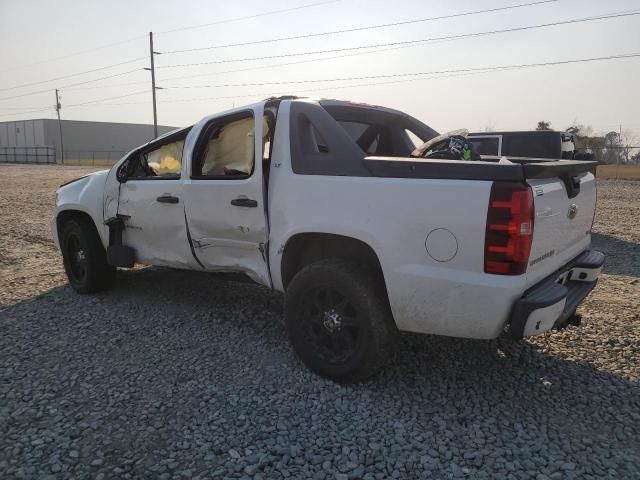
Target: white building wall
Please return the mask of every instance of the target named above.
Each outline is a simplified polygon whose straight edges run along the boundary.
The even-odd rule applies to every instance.
[[[62,120],[62,125],[65,159],[72,161],[115,161],[128,151],[153,139],[153,126],[148,124],[139,124]],[[36,119],[19,121],[0,122],[0,162],[23,163],[42,163],[55,160],[59,164],[62,157],[60,143],[60,135],[58,121],[54,119]],[[174,129],[176,127],[158,126],[159,135]]]
[[[44,127],[43,120],[26,120],[22,121],[4,122],[0,123],[0,146],[18,147],[41,146],[45,146],[44,133]]]
[[[53,160],[53,150],[45,148],[44,122],[40,119],[36,120],[29,120],[6,122],[0,123],[0,162],[23,163],[47,163]]]

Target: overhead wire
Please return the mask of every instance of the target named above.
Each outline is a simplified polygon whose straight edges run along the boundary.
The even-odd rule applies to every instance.
[[[84,102],[73,104],[68,104],[64,105],[64,108],[71,108],[88,105],[99,103],[105,101],[114,100],[143,94],[149,91],[145,89],[146,90],[133,92],[121,95],[102,98],[92,100]],[[55,107],[51,106],[51,107],[17,112],[13,112],[9,114],[0,114],[2,117],[6,116],[10,116],[19,115],[38,112],[48,110],[55,110]]]
[[[337,2],[342,0],[327,0],[325,1],[317,2],[298,6],[264,12],[250,15],[227,19],[206,23],[188,26],[157,32],[160,35],[178,32],[188,30],[202,28],[210,26],[257,18],[284,13],[290,12],[303,9],[310,8]]]
[[[502,65],[496,66],[441,70],[437,71],[371,75],[318,79],[311,79],[265,82],[252,82],[215,84],[211,85],[164,87],[164,89],[195,88],[212,88],[235,87],[279,85],[306,83],[316,83],[357,80],[370,79],[391,78],[411,76],[419,76],[463,72],[470,72],[488,70],[495,70],[549,66],[607,60],[639,57],[640,53],[630,53],[624,54],[557,61],[532,63],[528,64]]]
[[[261,86],[320,83],[332,83],[343,81],[386,79],[394,78],[390,81],[359,83],[352,84],[301,90],[286,90],[288,94],[332,89],[342,89],[366,86],[377,86],[416,81],[421,81],[498,72],[520,69],[562,65],[598,61],[632,58],[640,57],[640,53],[625,54],[586,58],[524,64],[502,65],[482,67],[464,68],[423,72],[413,72],[393,74],[360,76],[309,80],[232,84],[225,84],[206,86],[207,88],[230,87]],[[256,93],[218,97],[200,97],[185,99],[167,99],[162,101],[169,103],[193,101],[225,99],[243,97],[266,96],[272,95],[274,92]],[[76,107],[148,93],[147,89],[123,95],[103,98],[66,106],[66,108]],[[107,106],[142,104],[147,102],[126,102],[114,104],[103,104]],[[15,114],[26,113],[30,112],[16,112]]]
[[[122,95],[115,96],[97,99],[79,103],[65,105],[65,108],[70,108],[87,105],[101,102],[134,96],[149,93],[147,89]]]
[[[322,54],[338,52],[353,52],[342,55],[260,66],[214,73],[189,75],[168,78],[164,81],[268,68],[272,68],[293,64],[321,61],[349,56],[374,53],[433,42],[451,41],[460,39],[569,24],[638,15],[640,11],[633,10],[583,18],[505,29],[412,40],[326,50],[247,58],[233,59],[187,64],[159,66],[155,68],[173,68],[212,64],[237,62]],[[231,83],[208,85],[180,85],[163,87],[169,89],[239,87],[323,83],[331,83],[347,81],[403,78],[386,82],[332,86],[332,89],[347,88],[424,80],[454,76],[468,75],[523,68],[528,68],[637,57],[640,53],[626,54],[549,62],[445,70],[426,72],[419,72],[320,79],[292,80],[293,81]],[[277,38],[260,41],[204,47],[195,50],[231,47],[259,43],[269,43],[294,39],[343,33],[371,28],[384,28],[405,22],[396,23],[327,32],[320,32],[298,36]],[[37,82],[0,89],[5,91],[82,75],[143,60],[147,57],[133,59],[89,70]],[[437,17],[405,21],[412,23],[456,16],[469,15],[555,2],[560,0],[545,0],[479,11],[458,13],[450,16]],[[78,107],[148,93],[144,90],[127,94],[97,99],[75,104],[65,105],[65,108]],[[70,89],[98,81],[142,71],[137,69],[65,85],[58,88]],[[339,0],[332,0],[303,6],[228,20],[234,21],[330,3]],[[12,116],[38,112],[53,109],[53,107],[8,113],[0,116]],[[0,99],[6,100],[52,91],[47,89]],[[219,23],[214,22],[184,28],[198,28]],[[258,96],[263,94],[250,94],[215,98],[235,98],[239,96]],[[130,82],[117,85],[122,86],[140,84],[148,82]],[[187,99],[169,99],[165,102],[190,101]],[[159,33],[170,33],[182,29],[175,29]],[[106,88],[107,86],[83,87],[85,88]],[[128,102],[119,104],[136,104],[145,102]],[[181,53],[182,51],[171,51],[166,53]],[[183,51],[195,51],[191,48]],[[118,104],[102,104],[106,106]]]
[[[123,40],[118,41],[63,55],[51,57],[27,64],[7,68],[3,68],[4,73],[42,64],[66,59],[121,45],[148,37],[145,35],[140,35]],[[283,9],[265,12],[248,16],[232,18],[204,24],[182,27],[175,29],[157,32],[159,34],[166,34],[196,28],[233,22],[281,13],[313,7],[336,2],[341,0],[327,0],[329,1],[320,2]]]
[[[139,57],[134,59],[133,59],[88,70],[51,78],[34,82],[8,87],[0,88],[0,91],[5,91],[17,89],[22,88],[29,86],[37,85],[63,79],[70,78],[83,75],[88,73],[92,73],[136,62],[147,59],[147,57]]]
[[[364,51],[360,50],[348,53],[344,53],[337,55],[326,56],[319,58],[314,58],[275,63],[268,63],[268,64],[214,72],[198,73],[160,78],[162,82],[175,80],[190,79],[198,77],[204,77],[217,76],[223,74],[243,72],[260,70],[276,68],[286,66],[306,64],[332,60],[342,58],[379,53],[424,45],[422,42],[416,44],[395,46]],[[452,41],[462,40],[469,37],[456,37],[458,38],[441,39],[425,42],[430,45]],[[479,36],[477,33],[473,36]],[[478,32],[484,34],[485,32]]]
[[[297,56],[359,50],[393,46],[401,46],[424,43],[451,40],[495,34],[560,25],[564,24],[606,19],[621,16],[636,15],[640,12],[635,11],[601,16],[584,18],[516,28],[437,37],[400,42],[394,42],[354,47],[288,54],[238,59],[232,59],[209,62],[203,62],[188,64],[158,66],[158,68],[172,68],[219,63],[224,63],[259,60]],[[0,92],[32,85],[45,83],[59,79],[72,77],[106,69],[146,59],[146,57],[141,57],[117,63],[90,70],[51,79],[0,89]],[[541,1],[483,10],[467,12],[462,12],[453,16],[469,15],[538,4],[554,2],[559,0],[543,0]],[[70,88],[124,75],[139,71],[139,69],[129,71],[65,85],[59,88]],[[41,93],[49,90],[40,90],[34,92],[8,97],[0,98],[0,100],[15,98]],[[140,84],[144,82],[131,82],[127,84],[119,84],[114,86]],[[321,32],[313,35],[328,35],[336,32]],[[442,16],[440,17],[431,17],[430,19],[448,18],[452,16]],[[425,18],[419,21],[426,21]]]
[[[422,19],[403,21],[385,24],[374,25],[334,31],[324,32],[320,32],[299,36],[287,37],[232,44],[223,45],[193,49],[169,51],[170,52],[163,51],[163,54],[189,51],[238,46],[260,43],[268,43],[293,39],[337,34],[342,33],[401,25],[456,17],[473,15],[536,5],[556,2],[561,0],[543,0],[539,1],[481,10],[462,12],[455,14],[424,18]],[[256,69],[273,68],[280,66],[286,66],[294,64],[307,63],[345,57],[354,55],[354,54],[347,54],[303,61],[299,62],[291,62],[234,70],[220,72],[216,72],[215,75],[227,73],[242,72]],[[115,87],[142,84],[147,82],[128,82],[130,83],[115,84],[100,86],[73,88],[78,90],[83,89],[89,89]],[[196,76],[207,76],[210,74],[197,74],[192,75],[173,77],[168,77],[166,80],[189,78]],[[357,53],[355,55],[372,53],[377,53],[377,51]],[[396,48],[377,50],[382,51],[394,50]],[[67,88],[82,84],[82,83],[66,86]],[[433,40],[434,43],[440,39],[427,39],[426,41]],[[84,83],[89,83],[98,80],[92,80]]]
[[[58,89],[61,90],[78,85],[82,85],[99,81],[107,79],[144,71],[143,69],[139,68],[131,70],[101,77],[100,78],[88,80],[60,86]],[[16,95],[5,97],[0,98],[0,101],[9,100],[17,98],[21,98],[35,95],[43,93],[51,93],[53,89],[51,88],[48,88],[40,90],[34,91]],[[149,83],[147,82],[136,82],[139,83]],[[104,85],[103,88],[107,88]]]
[[[205,24],[183,27],[176,29],[160,32],[160,34],[167,33],[218,24],[234,22],[242,20],[303,9],[341,1],[342,0],[329,0],[320,2],[282,9],[270,11],[258,14],[222,20]],[[63,79],[70,78],[107,69],[144,60],[149,58],[145,56],[80,72],[33,82],[7,87],[0,88],[0,92],[13,90],[31,86],[43,84]],[[76,83],[65,85],[58,88],[68,88],[86,84],[135,72],[139,69],[129,71]],[[0,98],[0,101],[34,95],[50,91],[48,90],[37,90],[39,91],[30,92],[9,97]],[[123,41],[95,48],[103,48],[125,42]],[[76,55],[75,53],[68,56]],[[142,37],[134,37],[136,39]]]
[[[134,37],[124,40],[111,43],[72,53],[44,59],[32,63],[11,67],[7,69],[2,69],[6,72],[9,72],[42,64],[71,58],[89,53],[132,42],[147,37],[143,35]]]
[[[446,19],[489,13],[545,4],[554,3],[561,0],[542,0],[532,2],[480,10],[469,11],[452,14],[400,21],[382,24],[378,24],[323,32],[312,33],[283,37],[234,43],[223,44],[175,50],[163,51],[163,54],[171,54],[191,52],[234,47],[271,43],[300,39],[310,38],[363,31],[369,31],[375,29],[386,28]]]
[[[449,40],[513,32],[570,24],[592,21],[631,16],[640,15],[640,11],[637,10],[628,12],[559,21],[513,28],[444,36],[393,42],[380,43],[360,46],[291,53],[274,55],[215,60],[211,61],[157,66],[156,68],[180,68],[207,65],[216,64],[235,63],[249,61],[264,60],[330,53],[341,52],[383,47],[407,45],[425,43],[442,40]]]

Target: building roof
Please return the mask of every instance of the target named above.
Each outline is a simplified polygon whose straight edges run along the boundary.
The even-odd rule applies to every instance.
[[[84,120],[63,119],[59,120],[63,123],[82,123],[87,124],[92,123],[103,124],[120,125],[143,126],[147,126],[153,129],[153,124],[145,123],[119,122],[110,122],[102,121]],[[25,122],[40,121],[44,121],[57,122],[57,119],[47,118],[36,118],[32,119],[13,120],[7,121],[0,121],[0,124],[11,123]],[[175,129],[180,127],[171,126],[165,125],[158,125],[159,128]]]

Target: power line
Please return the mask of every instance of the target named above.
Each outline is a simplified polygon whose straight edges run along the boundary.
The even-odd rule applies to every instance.
[[[237,43],[233,43],[194,48],[168,51],[163,51],[164,54],[172,54],[226,48],[278,42],[299,39],[309,38],[347,33],[406,25],[438,20],[454,18],[507,10],[543,4],[554,3],[560,0],[543,0],[533,2],[502,7],[471,11],[454,14],[401,21],[383,24],[379,24],[324,32],[321,32],[269,39],[252,41]]]
[[[98,46],[68,54],[52,57],[35,62],[14,67],[2,70],[7,72],[51,62],[53,61],[62,60],[104,49],[132,42],[146,37],[146,35],[140,35],[127,39]],[[296,10],[313,7],[321,5],[335,2],[340,0],[332,0],[330,1],[320,2],[286,9],[264,12],[265,13],[242,17],[238,17],[199,25],[183,27],[171,30],[164,31],[158,33],[166,34],[194,28],[199,28],[207,26],[235,22],[248,19]]]
[[[329,0],[325,1],[308,4],[282,9],[269,11],[257,14],[227,19],[218,21],[195,25],[176,28],[174,29],[156,32],[158,34],[168,34],[186,30],[202,28],[210,26],[234,22],[267,16],[294,11],[314,7],[337,2],[341,0]]]
[[[420,46],[422,44],[412,44],[410,45],[403,45],[378,49],[369,51],[358,51],[337,55],[327,56],[320,58],[315,58],[268,64],[237,69],[219,71],[211,73],[198,73],[169,77],[164,78],[164,81],[179,80],[188,78],[217,76],[223,74],[244,72],[283,67],[285,66],[298,65],[325,61],[342,58],[379,53],[413,47]],[[450,38],[452,39],[435,40],[428,45],[438,43],[460,40],[465,38]],[[619,13],[628,13],[626,12],[616,12]]]
[[[95,103],[129,97],[143,94],[148,93],[147,89],[135,92],[127,94],[122,95],[103,98],[98,99],[70,105],[65,105],[65,108],[69,108],[87,105]]]
[[[407,82],[418,81],[433,80],[445,78],[474,75],[480,73],[491,73],[488,71],[482,71],[470,73],[460,73],[444,75],[434,76],[426,78],[415,78],[381,82],[358,83],[349,85],[331,86],[330,90],[353,88],[365,86],[375,86]],[[197,101],[230,99],[246,97],[265,97],[276,96],[273,91],[268,92],[245,94],[228,96],[210,97],[195,97],[184,99],[180,99],[164,100],[165,103],[173,103]],[[282,94],[289,94],[306,93],[316,91],[329,90],[329,88],[322,87],[318,89],[288,90]]]
[[[113,78],[143,71],[144,70],[140,68],[135,69],[106,76],[95,79],[88,80],[71,84],[67,84],[60,87],[62,89],[68,89],[77,86],[95,82],[111,78]],[[105,87],[97,86],[97,88],[103,88]],[[141,83],[148,83],[146,82],[138,82]]]
[[[397,22],[350,29],[315,33],[312,34],[257,41],[198,48],[193,49],[169,51],[170,52],[163,51],[164,54],[220,48],[274,42],[293,39],[328,35],[402,25],[442,19],[458,17],[518,8],[556,2],[561,0],[544,0],[533,2],[489,9],[465,12],[449,15]],[[221,72],[216,72],[215,75],[253,70],[255,69],[270,68],[302,63],[309,63],[310,61],[304,61],[302,62],[292,62],[275,65],[267,65],[260,67],[252,67],[247,69],[233,70]],[[111,84],[111,85],[74,88],[73,90],[117,87],[143,84],[147,82],[128,82],[130,83]],[[193,75],[166,78],[166,80],[189,78],[196,76],[207,76],[211,74],[197,74]],[[344,57],[353,55],[342,55],[319,59],[311,60],[312,62]],[[99,80],[97,79],[65,86],[61,88],[75,87],[75,85],[80,85],[93,82]],[[366,53],[377,53],[375,52],[363,52]]]
[[[245,68],[221,71],[211,73],[193,74],[170,77],[166,77],[164,81],[179,80],[189,78],[213,76],[217,76],[222,74],[244,72],[264,69],[275,68],[283,66],[295,65],[315,62],[347,57],[395,50],[407,47],[395,47],[363,52],[359,52],[320,58],[264,65],[256,66]],[[132,82],[116,84],[101,85],[89,87],[69,88],[70,85],[65,86],[67,90],[79,90],[116,87],[136,85],[147,84],[149,81],[141,81],[137,82]],[[102,78],[82,83],[88,83],[109,77],[102,77]],[[81,83],[73,84],[74,85],[80,85]]]
[[[144,38],[144,36],[137,36],[128,39],[107,44],[76,52],[55,57],[52,57],[28,64],[18,66],[8,69],[4,70],[4,72],[8,72],[17,70],[55,61],[62,60],[85,54],[104,49],[132,42],[141,38]]]
[[[13,99],[26,97],[44,93],[49,93],[53,90],[50,88],[46,89],[25,93],[8,97],[4,97],[0,98],[0,101],[9,100]]]
[[[230,99],[246,97],[266,97],[273,96],[273,91],[267,92],[225,96],[211,97],[198,97],[183,99],[166,99],[162,101],[165,103],[175,103],[195,101]],[[332,86],[331,89],[337,89],[352,88],[362,86],[367,86],[384,85],[392,83],[398,83],[411,81],[432,80],[441,78],[445,78],[469,75],[469,72],[464,74],[456,74],[437,76],[427,78],[423,78],[398,80],[390,82],[363,83],[338,86]],[[118,103],[104,103],[98,106],[111,106],[138,105],[146,104],[149,102],[120,102]],[[303,93],[313,91],[308,89],[303,90],[287,90],[286,94],[299,93]],[[85,104],[75,104],[74,107],[87,105]],[[319,90],[326,90],[326,88],[322,88]],[[473,72],[476,73],[486,73],[484,72]]]
[[[377,45],[354,47],[357,50],[353,53],[320,58],[274,64],[209,73],[184,75],[164,78],[165,81],[176,80],[187,78],[202,77],[231,73],[250,71],[323,61],[339,58],[376,53],[410,47],[414,46],[418,46],[422,43],[432,43],[456,40],[494,34],[504,33],[528,29],[548,27],[548,26],[612,18],[619,16],[636,15],[640,12],[624,12],[604,16],[576,19],[548,24],[537,25],[503,30],[437,37],[406,42],[394,42],[387,44],[380,44],[386,46],[391,45],[394,48],[381,48],[377,50],[367,51],[358,51],[370,48],[377,48]],[[134,72],[139,70],[131,71],[67,85],[60,87],[68,89],[78,85],[82,85]],[[78,88],[83,89],[105,88],[145,84],[148,82],[141,81],[90,87]],[[315,54],[334,51],[330,51],[301,53],[292,55]],[[0,100],[11,98],[18,98],[16,97],[7,97]],[[343,51],[346,49],[335,49],[338,51]],[[32,92],[36,94],[44,91]],[[254,59],[243,59],[246,60],[256,60]]]
[[[383,43],[351,47],[284,54],[255,57],[250,57],[218,60],[212,61],[158,66],[157,68],[180,68],[205,65],[232,63],[280,58],[286,58],[300,56],[330,53],[359,50],[382,47],[408,45],[424,43],[442,40],[450,40],[521,31],[570,24],[599,20],[639,15],[640,11],[631,11],[633,12],[620,13],[562,21],[519,27],[466,34],[461,34],[404,41]]]
[[[205,88],[282,85],[299,83],[303,84],[329,82],[382,79],[386,78],[415,77],[383,82],[373,82],[334,86],[329,87],[333,90],[369,86],[377,86],[407,82],[433,80],[443,78],[474,75],[519,69],[561,65],[599,61],[640,57],[640,53],[625,54],[548,62],[468,68],[423,72],[416,72],[392,74],[310,80],[233,84],[227,84],[203,86]],[[184,99],[163,100],[167,103],[208,100],[228,99],[242,97],[272,96],[272,92],[266,93],[257,93],[219,97],[200,97]],[[122,95],[97,99],[76,104],[67,105],[66,108],[78,107],[148,93],[144,90]],[[50,107],[41,109],[2,115],[4,117],[33,113],[50,109]],[[117,104],[104,104],[104,106],[111,106],[141,104],[147,102],[130,102]],[[314,90],[301,90],[287,91],[287,93],[302,93]],[[330,88],[321,88],[325,90]]]
[[[116,73],[112,75],[108,75],[104,77],[96,78],[89,80],[85,80],[84,82],[70,83],[66,85],[62,85],[59,89],[65,89],[77,85],[84,85],[90,83],[97,82],[101,80],[106,80],[107,78],[120,77],[124,75],[128,75],[132,73],[144,71],[140,68],[136,68],[135,70],[128,70],[125,72]],[[12,100],[15,98],[20,98],[29,97],[43,93],[50,93],[52,88],[45,88],[47,89],[33,91],[33,92],[22,93],[18,95],[13,95],[10,97],[4,97],[0,98],[0,101],[7,100]],[[142,83],[148,83],[146,82],[137,82],[131,84],[136,85]],[[102,88],[106,88],[104,85]]]
[[[185,30],[213,25],[234,22],[254,18],[288,12],[337,2],[341,0],[326,0],[328,1],[319,2],[283,9],[270,11],[259,14],[233,18],[199,25],[183,27],[176,29],[160,32],[164,34]],[[133,59],[89,70],[49,79],[10,87],[0,88],[0,92],[41,84],[103,70],[147,59],[145,56]],[[66,56],[55,58],[65,58],[77,55],[91,51],[129,42],[142,37],[135,37],[131,39],[98,47]],[[134,72],[130,71],[118,74],[87,81],[75,83],[60,88],[68,88],[72,86],[81,85]],[[49,90],[43,90],[20,95],[11,97],[0,98],[0,100],[15,98],[43,93]]]
[[[65,105],[65,108],[70,108],[88,105],[106,101],[119,99],[139,95],[144,93],[148,93],[148,89],[143,91],[138,91],[122,95],[108,97],[96,99],[84,102],[73,104]],[[45,108],[37,109],[18,112],[14,112],[10,114],[4,114],[0,115],[1,117],[8,116],[21,115],[25,114],[34,113],[47,110],[54,110],[56,107],[47,107]]]
[[[100,67],[89,70],[52,78],[45,80],[18,85],[10,87],[0,88],[0,91],[5,91],[17,89],[29,86],[37,85],[54,81],[73,77],[104,70],[115,67],[123,65],[132,63],[146,59],[146,56],[137,58],[121,62]]]
[[[408,46],[404,46],[378,49],[364,52],[360,51],[356,52],[330,56],[326,57],[309,59],[269,64],[249,67],[239,69],[227,70],[210,73],[193,74],[170,77],[163,79],[166,81],[183,79],[188,78],[216,76],[223,74],[243,72],[267,69],[276,68],[285,66],[296,65],[325,61],[335,59],[383,52],[401,49],[415,46],[417,45],[410,45]]]
[[[512,67],[506,66],[499,70],[496,68],[492,70],[488,67],[477,71],[469,72],[462,72],[432,76],[425,78],[413,78],[379,82],[356,83],[354,84],[325,87],[311,89],[307,88],[302,90],[287,90],[282,92],[282,94],[291,94],[304,93],[327,90],[333,90],[355,88],[366,86],[381,86],[385,85],[419,81],[423,81],[465,76],[469,76],[486,73],[494,73],[498,71],[506,71],[523,67],[519,66]],[[174,103],[211,100],[233,99],[247,97],[259,97],[263,98],[273,96],[278,96],[273,91],[267,92],[235,95],[229,96],[205,97],[195,97],[183,99],[174,99],[164,100],[164,103]],[[146,102],[128,102],[130,103],[108,104],[102,104],[111,106],[141,104]]]
[[[420,76],[464,72],[474,72],[498,70],[511,69],[528,68],[546,66],[551,66],[607,60],[640,57],[640,53],[625,54],[558,61],[526,64],[507,65],[456,69],[424,72],[416,72],[392,74],[374,75],[321,79],[313,79],[267,82],[205,85],[180,87],[165,87],[165,89],[192,88],[213,88],[234,87],[257,86],[280,85],[304,83],[316,83],[372,79],[391,78],[411,76]]]
[[[79,85],[82,85],[99,81],[107,79],[144,71],[143,69],[139,68],[137,69],[131,70],[98,78],[70,84],[62,85],[64,86],[59,87],[60,90],[65,89]],[[42,90],[34,91],[8,97],[4,97],[0,98],[0,101],[8,100],[17,98],[21,98],[35,95],[43,93],[50,93],[51,88],[47,88]],[[148,83],[146,82],[134,82],[127,85],[135,84]],[[106,88],[106,86],[100,86],[96,88]]]
[[[77,87],[73,86],[61,87],[67,90],[87,90],[98,89],[127,86],[147,84],[150,82],[146,81],[141,81],[122,83],[117,84],[97,85],[85,87]],[[138,71],[144,71],[142,70],[135,70]],[[89,81],[84,83],[90,83]],[[74,85],[80,85],[79,83]],[[99,80],[103,80],[103,78]],[[93,80],[96,81],[98,80]]]
[[[435,75],[425,78],[413,78],[379,82],[358,83],[348,85],[332,86],[328,88],[296,90],[287,90],[285,94],[304,93],[314,91],[332,89],[330,90],[353,88],[367,86],[378,86],[408,82],[432,80],[455,77],[476,75],[486,73],[494,73],[498,71],[505,71],[526,68],[557,65],[572,63],[635,57],[640,56],[640,52],[633,54],[628,54],[604,57],[595,57],[593,58],[529,64],[483,67],[471,69],[460,69],[447,71],[400,74],[381,76],[354,77],[338,79],[317,80],[317,82],[361,79],[370,78],[392,77],[406,75],[416,76],[423,75]],[[164,103],[174,103],[196,101],[211,100],[232,99],[240,97],[266,97],[274,95],[274,91],[266,92],[227,96],[209,97],[197,97],[182,99],[163,100]],[[108,104],[110,106],[140,104],[145,102],[128,102],[130,103]],[[295,83],[299,82],[271,82],[276,84]],[[272,83],[265,83],[263,84],[250,84],[253,85],[268,85]],[[440,75],[441,72],[452,72]],[[231,86],[240,86],[238,85],[228,85]]]

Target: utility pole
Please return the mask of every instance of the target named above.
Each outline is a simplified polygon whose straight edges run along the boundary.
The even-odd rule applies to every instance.
[[[620,148],[618,150],[616,157],[616,169],[615,178],[617,181],[618,177],[620,158],[623,152],[622,143],[622,126],[620,123],[619,128],[618,140]]]
[[[160,54],[160,52],[155,52],[153,48],[153,32],[149,32],[150,52],[150,68],[145,68],[145,70],[149,70],[151,72],[152,88],[153,113],[154,123],[154,138],[157,138],[158,135],[157,122],[156,91],[158,88],[155,83],[155,79],[154,54]]]
[[[60,112],[61,108],[61,104],[59,98],[59,91],[57,88],[55,91],[56,98],[56,102],[55,107],[57,114],[59,130],[60,143],[61,159],[61,163],[64,164],[64,154],[63,137],[61,121]]]

